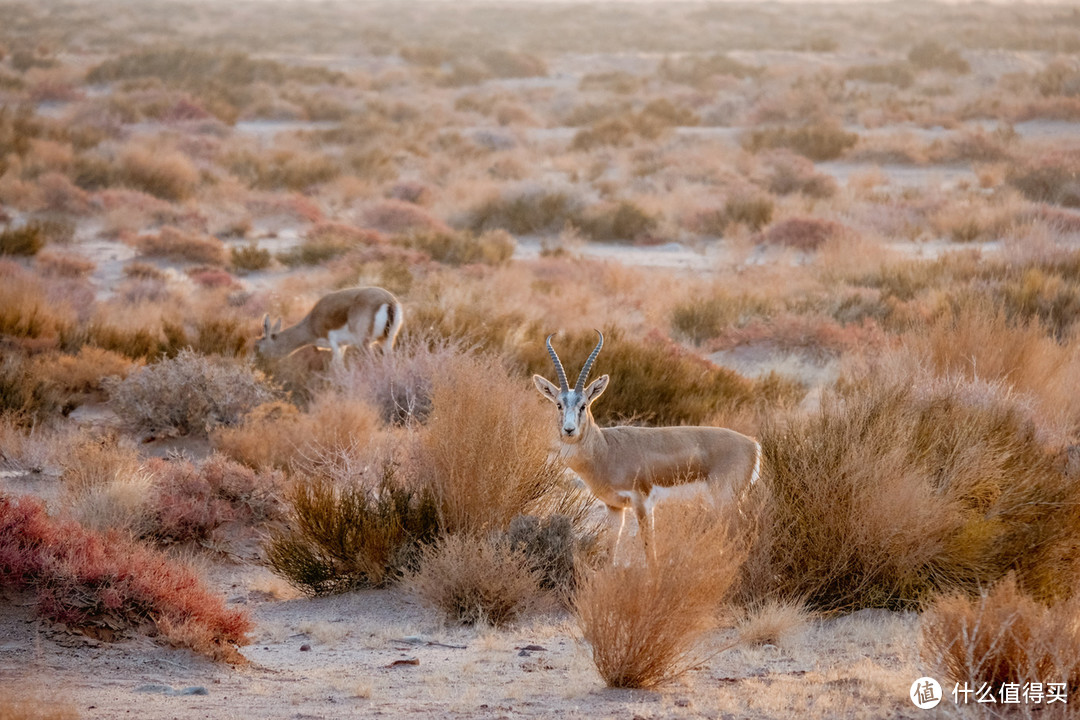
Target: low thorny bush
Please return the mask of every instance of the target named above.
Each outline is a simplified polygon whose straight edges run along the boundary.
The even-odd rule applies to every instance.
[[[205,357],[191,350],[182,350],[177,356],[137,370],[123,379],[109,379],[106,384],[110,405],[128,427],[138,432],[150,433],[173,432],[181,434],[205,432],[216,426],[237,424],[244,413],[273,397],[274,392],[260,373],[239,361]]]
[[[50,517],[40,499],[0,496],[0,582],[12,588],[32,588],[37,598],[37,611],[44,617],[76,627],[130,628],[158,632],[168,641],[229,662],[243,662],[237,647],[246,643],[253,624],[244,611],[227,609],[223,599],[207,590],[193,569],[176,563],[163,554],[113,533],[105,534],[85,529],[74,521]]]

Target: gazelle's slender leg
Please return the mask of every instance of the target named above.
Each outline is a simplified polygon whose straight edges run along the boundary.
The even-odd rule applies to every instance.
[[[617,564],[620,546],[626,523],[626,515],[625,508],[620,508],[608,506],[609,518],[609,525],[614,527],[617,523],[617,531],[616,538],[612,552],[612,560],[613,564]]]
[[[634,508],[639,527],[639,534],[641,538],[646,561],[651,562],[655,562],[656,558],[655,551],[655,545],[653,541],[653,516],[651,504],[646,501],[640,500],[634,503]]]

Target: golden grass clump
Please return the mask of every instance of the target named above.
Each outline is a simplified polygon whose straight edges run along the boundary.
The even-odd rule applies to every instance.
[[[431,381],[432,412],[420,437],[417,463],[421,480],[436,492],[443,529],[449,533],[471,532],[475,534],[506,530],[514,517],[521,514],[549,514],[566,494],[561,466],[550,457],[553,438],[550,419],[526,384],[511,376],[496,360],[481,356],[459,355],[444,367],[442,373]]]
[[[200,178],[198,170],[187,156],[179,151],[134,147],[126,150],[120,157],[117,178],[119,184],[144,192],[167,201],[176,202],[182,201],[192,196],[197,188]]]
[[[854,610],[865,607],[916,608],[940,591],[978,589],[1014,570],[1023,589],[1040,598],[1062,597],[1072,591],[1080,570],[1071,550],[1080,527],[1080,489],[1064,475],[1052,450],[1043,446],[1026,406],[997,385],[954,378],[938,380],[914,373],[877,371],[826,395],[818,413],[812,416],[770,419],[761,430],[763,457],[761,533],[748,564],[743,593],[750,600],[761,598],[803,599],[812,610]]]
[[[365,403],[350,397],[341,397],[329,391],[316,396],[305,413],[288,403],[277,401],[262,404],[255,408],[236,426],[214,429],[210,438],[214,448],[234,460],[257,470],[272,468],[286,470],[303,463],[305,456],[330,455],[345,452],[356,446],[364,446],[379,426],[378,412]]]
[[[176,261],[188,262],[220,266],[225,264],[228,259],[225,245],[215,237],[186,232],[175,227],[167,226],[160,229],[158,234],[140,236],[136,241],[136,246],[143,255],[164,258]]]
[[[524,550],[511,548],[507,542],[465,534],[444,536],[435,544],[425,548],[420,557],[418,570],[406,579],[407,586],[427,604],[443,612],[448,622],[467,625],[486,624],[497,627],[504,626],[544,606],[550,598],[541,589],[541,572],[534,568]]]
[[[727,524],[707,511],[695,514],[687,506],[673,511],[667,523],[663,514],[657,517],[654,538],[657,560],[626,565],[610,564],[581,577],[574,598],[574,606],[583,639],[590,645],[596,669],[609,687],[652,688],[679,678],[708,657],[701,643],[706,633],[715,626],[719,604],[737,576],[743,555]]]
[[[47,692],[42,688],[27,692],[23,682],[17,683],[6,681],[0,688],[0,720],[78,720],[81,716],[73,702],[65,699],[57,699],[53,687]]]
[[[738,635],[741,642],[752,645],[779,644],[784,640],[796,634],[807,625],[810,615],[802,603],[769,599],[762,602],[752,604],[744,609],[737,622]]]
[[[974,598],[963,594],[950,594],[937,599],[922,616],[920,637],[921,653],[926,661],[942,669],[948,680],[976,689],[985,684],[998,689],[1005,683],[1065,683],[1070,700],[1080,688],[1080,602],[1076,597],[1049,607],[1038,602],[1023,592],[1014,576],[1009,576],[987,591]]]

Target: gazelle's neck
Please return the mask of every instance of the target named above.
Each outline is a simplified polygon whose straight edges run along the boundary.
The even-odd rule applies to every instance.
[[[563,443],[561,451],[562,456],[570,468],[579,473],[588,472],[603,454],[606,450],[606,441],[601,430],[595,421],[590,410],[585,413],[585,419],[580,430],[580,437],[576,443]]]

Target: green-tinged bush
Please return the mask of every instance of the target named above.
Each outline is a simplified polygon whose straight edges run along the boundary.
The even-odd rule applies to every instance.
[[[430,490],[416,491],[400,484],[390,474],[377,489],[350,484],[339,486],[324,477],[297,483],[288,495],[289,515],[288,529],[273,534],[266,546],[267,559],[272,569],[296,587],[311,595],[341,592],[365,586],[382,586],[395,580],[415,561],[420,547],[435,540],[439,527],[437,504]]]
[[[563,191],[536,190],[492,198],[482,203],[471,211],[468,223],[470,229],[478,233],[493,229],[502,229],[517,235],[535,234],[561,231],[565,224],[578,216],[581,208],[580,203]]]
[[[251,272],[267,269],[271,262],[271,254],[268,250],[258,247],[257,243],[253,242],[243,247],[233,247],[230,251],[230,266],[238,271]]]
[[[660,225],[658,218],[631,201],[622,200],[615,204],[591,208],[573,223],[585,236],[597,241],[627,240],[631,241],[647,237]]]

